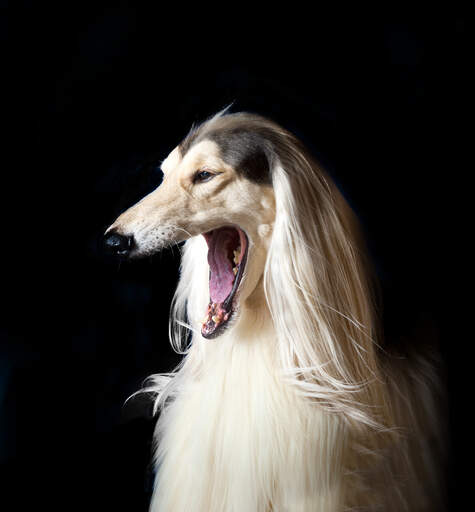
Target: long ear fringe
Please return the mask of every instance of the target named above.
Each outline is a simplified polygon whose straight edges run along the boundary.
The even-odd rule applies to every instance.
[[[295,146],[285,152],[286,162],[277,162],[273,172],[273,183],[276,200],[276,216],[273,235],[266,265],[264,279],[266,296],[278,337],[278,349],[286,377],[308,398],[317,400],[325,407],[360,425],[383,429],[385,424],[385,389],[381,379],[376,356],[375,325],[371,296],[352,212],[334,185],[326,179],[322,171]]]

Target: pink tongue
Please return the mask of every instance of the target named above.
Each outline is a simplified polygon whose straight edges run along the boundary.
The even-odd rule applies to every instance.
[[[210,291],[210,298],[212,302],[222,303],[231,292],[234,280],[233,265],[230,259],[233,248],[237,245],[235,240],[237,233],[235,229],[221,229],[213,231],[207,238],[208,246],[208,261],[210,268],[210,279],[209,283]]]

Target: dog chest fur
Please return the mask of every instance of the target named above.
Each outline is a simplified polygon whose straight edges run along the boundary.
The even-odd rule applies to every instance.
[[[206,364],[198,376],[184,383],[177,398],[165,408],[157,425],[158,451],[158,472],[151,512],[234,511],[304,511],[321,509],[326,511],[341,510],[342,490],[337,471],[343,450],[341,428],[335,417],[322,412],[317,414],[314,406],[302,400],[276,371],[270,344],[272,338],[264,336],[260,339],[233,341],[224,338],[206,347]]]

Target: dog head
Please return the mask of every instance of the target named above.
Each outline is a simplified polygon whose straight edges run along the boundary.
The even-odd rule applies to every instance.
[[[272,154],[268,137],[271,131],[258,116],[235,114],[223,116],[218,115],[191,132],[164,160],[161,167],[164,177],[160,186],[118,217],[105,233],[105,245],[111,251],[122,257],[135,258],[151,255],[169,245],[202,235],[208,244],[209,282],[210,299],[202,329],[203,337],[213,337],[220,333],[237,308],[238,294],[242,301],[252,294],[263,274],[275,213],[275,202],[271,176]]]

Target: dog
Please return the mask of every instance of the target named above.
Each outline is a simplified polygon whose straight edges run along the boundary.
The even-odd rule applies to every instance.
[[[159,187],[118,217],[105,233],[106,248],[123,258],[144,257],[183,241],[180,278],[171,308],[170,337],[174,349],[185,356],[175,372],[152,376],[143,390],[154,393],[155,412],[160,412],[154,436],[155,481],[150,512],[243,512],[430,511],[443,510],[442,454],[444,445],[440,405],[443,392],[435,363],[419,354],[392,355],[381,338],[375,307],[375,281],[357,218],[332,180],[294,135],[265,117],[248,113],[230,113],[225,109],[193,129],[162,163],[163,181]]]

